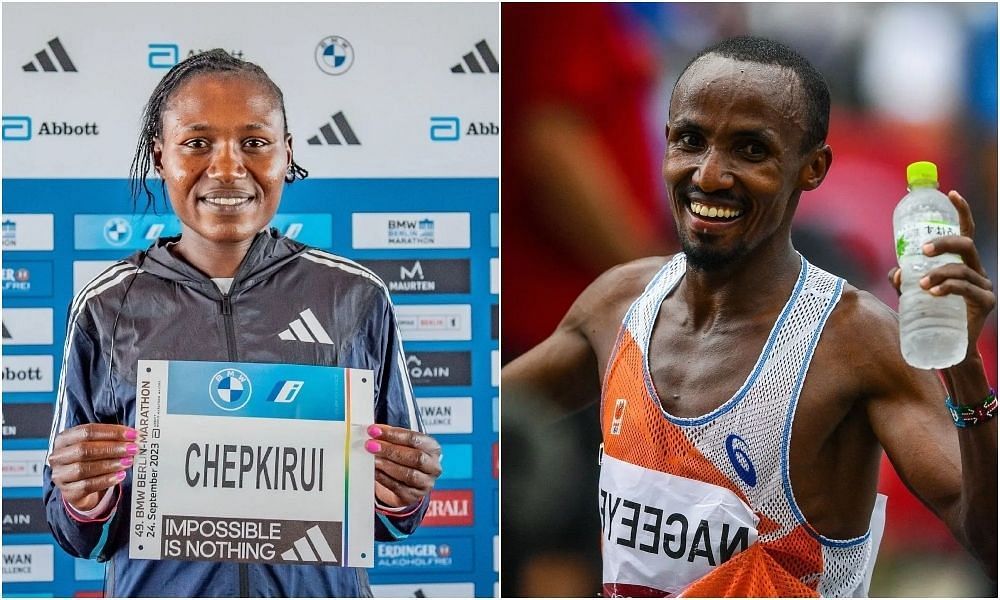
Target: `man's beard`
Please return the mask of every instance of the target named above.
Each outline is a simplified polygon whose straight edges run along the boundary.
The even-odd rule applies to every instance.
[[[707,243],[700,244],[690,239],[688,231],[683,231],[678,227],[678,236],[689,266],[696,270],[707,272],[716,271],[731,264],[748,252],[747,246],[742,242],[730,249],[724,250],[713,248],[711,244]]]

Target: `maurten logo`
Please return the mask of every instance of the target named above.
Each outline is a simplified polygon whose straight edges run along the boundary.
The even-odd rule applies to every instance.
[[[278,334],[280,339],[288,341],[298,341],[310,343],[333,344],[333,341],[321,325],[311,310],[309,308],[299,313],[299,319],[296,319],[289,323],[289,327]]]
[[[244,407],[248,402],[252,394],[252,387],[250,379],[241,370],[229,368],[217,372],[211,379],[209,387],[209,394],[212,401],[218,408],[227,411],[235,411]]]
[[[487,43],[485,39],[475,44],[474,50],[464,55],[463,54],[464,68],[462,62],[451,67],[451,73],[484,73],[484,64],[489,73],[499,73],[499,67],[498,61]]]
[[[307,139],[307,144],[312,145],[324,145],[324,139],[326,145],[362,145],[348,122],[343,112],[340,111],[332,116],[332,125],[329,123],[322,125],[319,129],[322,139],[317,134]],[[343,138],[343,142],[337,137],[334,126]]]
[[[336,563],[337,561],[334,553],[318,525],[315,525],[306,531],[307,535],[300,538],[294,542],[293,547],[282,553],[281,558],[287,561],[302,562],[314,562],[321,561],[327,563]]]
[[[317,66],[325,73],[336,76],[346,73],[353,65],[355,53],[351,44],[343,37],[334,35],[323,38],[318,44],[314,53]]]
[[[77,72],[77,69],[57,36],[48,42],[48,49],[44,48],[35,54],[35,60],[27,63],[21,67],[24,72],[59,72],[61,66],[61,70],[65,72]],[[57,67],[51,57],[54,56],[60,67]]]

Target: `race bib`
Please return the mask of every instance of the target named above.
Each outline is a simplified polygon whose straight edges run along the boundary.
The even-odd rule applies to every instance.
[[[365,451],[366,427],[373,422],[373,372],[367,370],[280,364],[139,360],[137,373],[136,420],[139,450],[132,473],[129,558],[328,565],[373,567],[374,525],[374,457]]]
[[[719,565],[756,543],[759,518],[736,494],[725,488],[644,468],[604,455],[601,469],[599,503],[602,531],[604,595],[636,596],[675,595]]]

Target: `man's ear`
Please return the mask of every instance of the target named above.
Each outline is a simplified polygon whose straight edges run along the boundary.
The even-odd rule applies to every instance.
[[[802,168],[800,172],[799,183],[799,187],[804,191],[810,191],[818,188],[825,178],[831,166],[833,157],[832,150],[829,145],[825,144],[811,151],[808,161]]]
[[[153,166],[156,173],[162,177],[162,151],[163,147],[162,142],[159,138],[154,137],[152,150]]]

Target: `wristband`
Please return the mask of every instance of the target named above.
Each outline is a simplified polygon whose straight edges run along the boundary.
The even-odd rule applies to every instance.
[[[984,423],[994,418],[997,413],[997,399],[995,389],[991,388],[989,394],[981,403],[973,405],[957,405],[953,403],[950,396],[946,398],[945,403],[952,418],[955,424],[959,428],[965,428]]]

